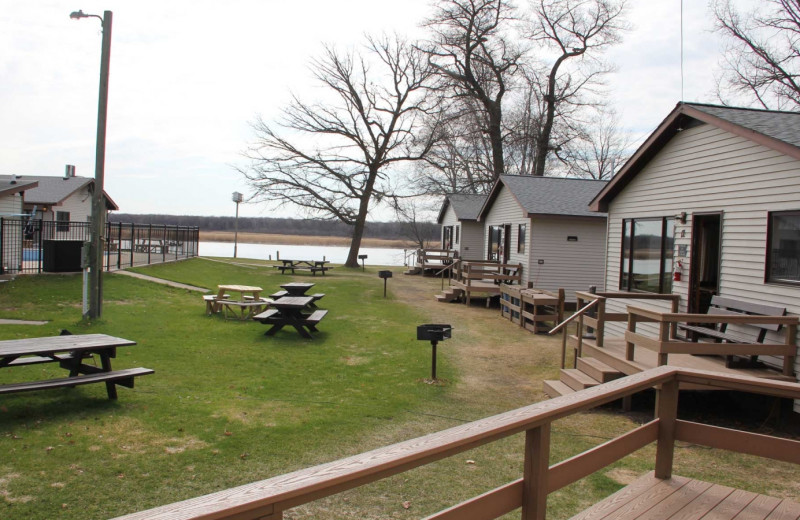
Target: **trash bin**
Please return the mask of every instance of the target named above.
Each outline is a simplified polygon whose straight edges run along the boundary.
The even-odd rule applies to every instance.
[[[81,271],[81,252],[83,241],[79,240],[43,240],[43,247],[42,268],[44,272],[74,272]]]

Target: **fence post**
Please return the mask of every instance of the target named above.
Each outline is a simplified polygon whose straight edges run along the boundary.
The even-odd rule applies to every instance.
[[[658,435],[656,451],[655,477],[661,479],[671,478],[673,462],[678,399],[678,384],[677,377],[673,376],[669,381],[664,383],[657,389],[656,414],[658,421]]]
[[[152,224],[148,224],[148,265],[152,264],[151,263],[152,243]]]
[[[3,239],[6,233],[4,221],[3,217],[0,217],[0,274],[5,274],[5,254],[4,243]],[[21,253],[24,261],[24,226],[22,226],[23,242],[22,240],[23,245]]]
[[[117,258],[117,268],[121,270],[121,263],[122,241],[122,224],[120,221],[117,226],[118,230],[118,245],[117,249],[118,253]]]
[[[165,262],[166,258],[166,250],[168,246],[167,235],[167,225],[163,225],[162,238],[162,243],[164,247],[162,247],[162,262]]]
[[[548,480],[550,449],[550,422],[536,428],[526,431],[524,465],[522,511],[521,520],[544,520],[546,516],[548,489]]]

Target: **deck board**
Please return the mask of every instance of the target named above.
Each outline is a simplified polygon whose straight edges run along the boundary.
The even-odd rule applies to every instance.
[[[621,490],[575,516],[570,520],[621,520],[635,519],[658,520],[782,520],[800,520],[800,504],[786,499],[781,499],[746,491],[678,476],[665,480],[655,478],[653,472],[649,472]]]
[[[795,381],[793,377],[783,375],[780,371],[766,368],[732,368],[726,367],[724,358],[720,356],[698,356],[687,354],[670,354],[668,358],[668,364],[672,366],[740,375],[778,380]],[[658,360],[657,353],[642,347],[637,347],[634,352],[634,358],[637,368],[648,369],[658,366]],[[625,340],[621,338],[606,338],[602,350],[607,353],[619,359],[625,360]],[[596,341],[591,339],[583,339],[584,345],[596,348]]]

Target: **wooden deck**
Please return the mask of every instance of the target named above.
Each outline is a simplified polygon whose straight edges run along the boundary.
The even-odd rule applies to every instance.
[[[584,338],[582,344],[582,355],[595,358],[627,375],[635,374],[658,366],[658,353],[648,349],[640,348],[635,350],[633,361],[625,360],[625,353],[626,344],[623,338],[605,338],[603,347],[597,347],[596,340]],[[795,378],[791,376],[786,376],[776,369],[760,368],[727,368],[723,356],[701,356],[686,354],[669,354],[669,365],[675,367],[711,371],[725,374],[755,377],[781,381],[796,382]],[[704,389],[693,385],[681,385],[685,389]],[[571,340],[573,344],[577,344],[577,338],[572,335]]]
[[[686,520],[697,519],[776,520],[800,520],[800,504],[788,500],[758,494],[729,487],[678,476],[663,480],[656,478],[651,471],[616,493],[572,518],[572,520],[612,520],[633,519],[660,520],[675,519]]]

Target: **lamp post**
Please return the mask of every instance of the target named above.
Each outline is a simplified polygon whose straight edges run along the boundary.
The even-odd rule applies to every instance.
[[[237,259],[238,235],[238,225],[239,205],[243,200],[243,195],[238,192],[233,192],[232,196],[232,200],[236,203],[235,231],[234,252],[233,257]]]
[[[102,313],[102,302],[103,298],[102,283],[102,274],[104,254],[105,217],[106,215],[104,197],[104,170],[106,131],[111,36],[112,30],[112,11],[104,11],[103,17],[91,14],[86,14],[79,10],[70,14],[71,19],[94,17],[100,20],[103,34],[102,41],[98,109],[94,190],[92,199],[91,222],[92,226],[91,243],[89,258],[89,306],[88,311],[84,316],[90,318],[100,318]]]

